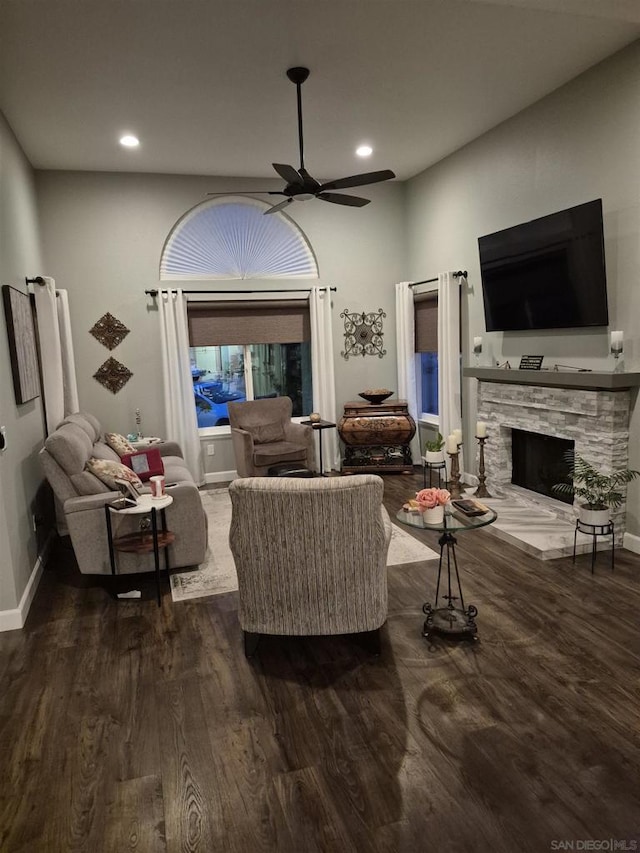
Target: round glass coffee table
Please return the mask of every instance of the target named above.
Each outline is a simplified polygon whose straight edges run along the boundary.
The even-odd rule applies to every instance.
[[[477,639],[477,629],[475,618],[479,610],[473,605],[465,606],[458,568],[455,549],[457,541],[455,534],[464,531],[472,531],[493,523],[497,518],[497,513],[492,509],[477,515],[466,515],[449,504],[445,508],[444,520],[439,524],[425,524],[421,513],[407,512],[401,509],[396,515],[396,519],[402,523],[420,529],[436,531],[442,533],[439,539],[440,553],[435,601],[434,606],[427,602],[422,606],[426,617],[423,628],[422,635],[428,639],[433,633],[458,638]],[[444,552],[446,551],[447,590],[440,597]],[[458,595],[454,595],[454,589],[452,585],[452,565],[454,569]],[[446,606],[438,606],[440,599],[447,602]]]

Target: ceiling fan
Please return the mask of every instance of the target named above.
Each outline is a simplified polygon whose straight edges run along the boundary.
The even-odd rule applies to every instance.
[[[309,69],[304,67],[294,67],[287,70],[287,78],[297,86],[297,105],[300,166],[297,170],[291,165],[272,163],[275,170],[287,183],[282,191],[245,191],[232,194],[264,194],[285,196],[285,200],[278,203],[263,212],[268,215],[281,210],[294,201],[303,201],[315,198],[331,203],[355,207],[362,207],[370,203],[369,199],[351,195],[340,194],[332,191],[368,185],[395,178],[395,174],[390,169],[354,175],[321,183],[311,176],[304,166],[304,147],[302,113],[301,87],[309,75]],[[207,195],[226,195],[230,193],[212,192]]]

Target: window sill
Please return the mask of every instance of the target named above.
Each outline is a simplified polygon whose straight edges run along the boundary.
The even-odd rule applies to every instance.
[[[198,428],[198,433],[201,440],[219,437],[230,437],[231,433],[231,429],[229,425],[223,425],[224,426]],[[299,423],[309,416],[301,416],[290,419],[294,423]]]
[[[440,423],[438,415],[433,415],[425,413],[421,413],[419,416],[418,421],[420,425],[427,425],[432,426],[439,427]]]

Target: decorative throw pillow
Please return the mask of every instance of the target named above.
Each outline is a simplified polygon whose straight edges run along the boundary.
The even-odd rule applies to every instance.
[[[116,479],[123,479],[130,482],[140,490],[142,487],[142,482],[136,473],[130,468],[120,462],[116,462],[111,460],[98,459],[91,457],[86,464],[86,469],[97,477],[113,490],[117,490]]]
[[[126,454],[134,452],[135,448],[131,444],[123,435],[115,433],[105,433],[105,442],[121,457]]]
[[[267,423],[251,427],[246,429],[252,434],[255,445],[256,444],[270,443],[284,440],[284,428],[282,422],[278,421]]]

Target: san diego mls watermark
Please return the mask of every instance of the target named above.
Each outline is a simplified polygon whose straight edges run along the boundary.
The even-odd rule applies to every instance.
[[[638,842],[635,840],[630,840],[607,838],[609,839],[583,839],[551,840],[550,849],[554,851],[620,851],[623,853],[627,853],[638,850]]]

